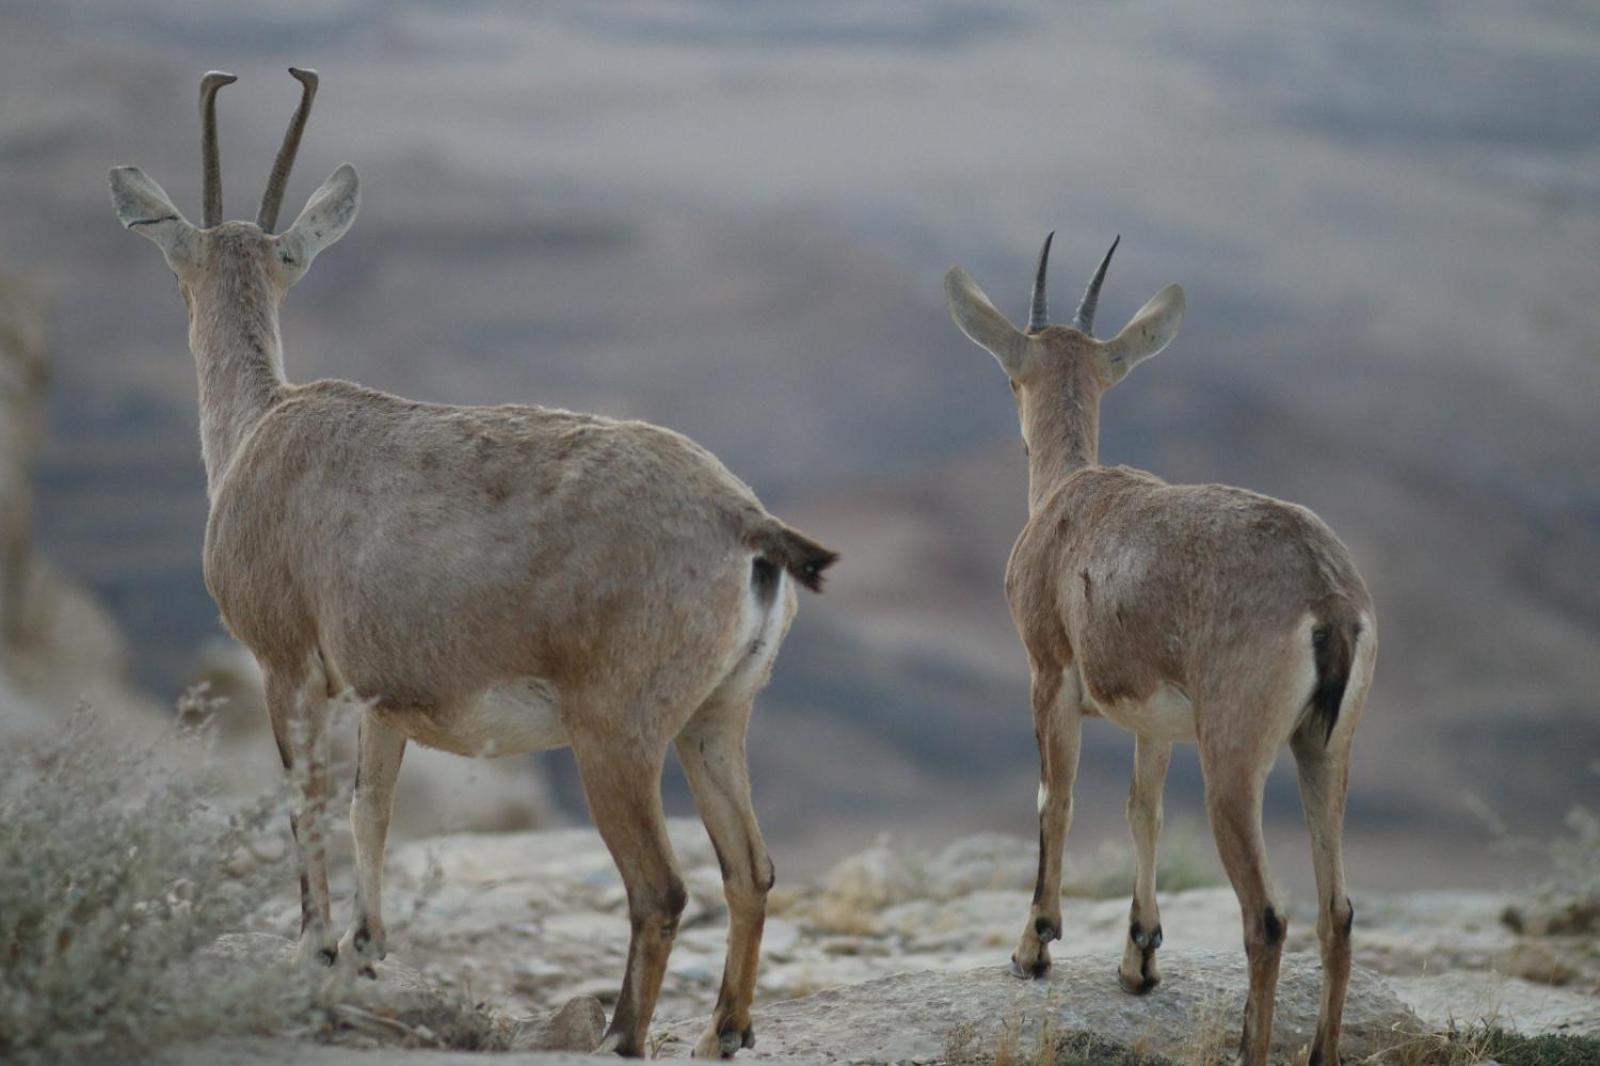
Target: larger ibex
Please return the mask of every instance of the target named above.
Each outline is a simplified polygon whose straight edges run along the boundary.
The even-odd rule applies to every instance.
[[[1316,516],[1304,508],[1232,487],[1169,485],[1146,472],[1098,464],[1099,398],[1138,362],[1165,349],[1177,332],[1186,301],[1178,285],[1163,288],[1115,337],[1101,342],[1092,333],[1099,291],[1116,244],[1100,264],[1071,325],[1051,325],[1045,303],[1049,237],[1039,256],[1027,331],[1014,328],[958,266],[946,274],[949,309],[962,332],[997,358],[1016,396],[1029,467],[1029,517],[1008,561],[1005,591],[1032,670],[1032,707],[1041,760],[1039,869],[1033,904],[1012,965],[1018,976],[1043,976],[1050,966],[1048,942],[1061,936],[1060,875],[1084,715],[1102,715],[1135,733],[1135,771],[1127,812],[1138,855],[1128,940],[1118,975],[1124,990],[1141,995],[1159,983],[1155,954],[1163,939],[1154,885],[1163,784],[1174,740],[1197,741],[1211,825],[1223,864],[1240,902],[1250,977],[1240,1049],[1247,1064],[1266,1062],[1285,919],[1274,903],[1262,838],[1262,795],[1269,769],[1286,741],[1294,752],[1313,849],[1325,985],[1311,1063],[1337,1064],[1340,1020],[1350,969],[1351,906],[1343,880],[1341,840],[1351,742],[1373,674],[1377,643],[1372,603],[1346,548]]]
[[[312,71],[291,70],[304,90],[254,222],[222,221],[214,95],[234,77],[213,71],[201,83],[205,215],[199,228],[186,220],[154,181],[132,166],[111,170],[112,200],[122,224],[159,245],[188,307],[190,343],[199,372],[202,446],[211,506],[204,547],[204,577],[228,627],[259,659],[281,759],[306,778],[296,822],[302,898],[301,956],[333,962],[341,950],[365,967],[385,953],[379,888],[392,791],[407,739],[469,756],[504,755],[571,745],[593,816],[625,883],[633,932],[620,997],[602,1047],[640,1055],[686,896],[664,825],[659,789],[666,749],[675,745],[722,866],[731,922],[726,966],[714,1017],[695,1052],[725,1056],[752,1044],[750,1009],[772,867],[751,807],[744,739],[751,710],[795,610],[795,582],[816,590],[835,555],[773,518],[718,460],[683,436],[652,425],[529,406],[455,407],[413,402],[338,380],[290,385],[284,377],[277,308],[317,255],[344,235],[358,212],[357,173],[342,164],[283,234],[272,231],[318,80]],[[329,786],[319,755],[329,697],[349,689],[364,701],[352,819],[357,849],[355,919],[342,943],[332,933],[324,844],[315,829]]]

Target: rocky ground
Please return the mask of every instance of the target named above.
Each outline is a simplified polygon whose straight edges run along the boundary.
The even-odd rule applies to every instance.
[[[1162,894],[1165,983],[1146,998],[1120,993],[1114,973],[1128,911],[1126,898],[1067,900],[1065,933],[1048,983],[1018,983],[1003,968],[1026,908],[1034,859],[1031,843],[984,835],[959,841],[936,855],[909,855],[885,843],[837,866],[821,883],[778,888],[767,928],[756,1015],[757,1057],[858,1062],[940,1061],[1039,1041],[1041,1031],[1086,1030],[1126,1044],[1193,1062],[1200,1044],[1226,1042],[1242,1001],[1244,977],[1234,898],[1224,886]],[[549,1047],[543,1021],[566,1004],[582,1022],[559,1046],[574,1046],[600,1017],[587,996],[608,1006],[616,992],[627,944],[623,888],[598,837],[586,828],[497,835],[460,835],[401,846],[391,855],[386,892],[392,951],[359,1008],[390,1022],[355,1015],[341,1041],[356,1044],[434,1043],[442,1002],[500,1025],[502,1046]],[[1356,970],[1346,1014],[1346,1052],[1359,1057],[1393,1040],[1395,1032],[1444,1029],[1481,1020],[1529,1034],[1600,1035],[1600,953],[1594,913],[1543,909],[1536,901],[1492,893],[1434,892],[1399,895],[1357,894]],[[679,820],[671,829],[691,896],[653,1027],[658,1056],[687,1056],[715,998],[725,929],[716,862],[699,824]],[[1302,901],[1290,901],[1289,939],[1278,999],[1276,1047],[1288,1059],[1310,1039],[1319,985],[1313,918]],[[288,942],[265,936],[293,931],[298,905],[288,894],[259,915],[255,960],[285,951]],[[230,1056],[268,1060],[286,1050],[270,1040],[227,1044]],[[217,1052],[216,1044],[180,1051],[183,1062]]]

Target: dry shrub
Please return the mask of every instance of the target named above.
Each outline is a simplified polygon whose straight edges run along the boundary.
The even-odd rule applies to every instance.
[[[297,968],[269,952],[241,958],[220,948],[218,936],[250,929],[261,905],[295,884],[287,838],[287,798],[297,782],[248,802],[223,803],[208,782],[209,746],[205,726],[177,726],[151,746],[131,750],[111,739],[89,711],[80,709],[59,737],[33,746],[0,750],[0,1057],[46,1061],[133,1059],[163,1044],[229,1035],[266,1034],[369,1044],[504,1050],[515,1035],[514,1025],[492,1011],[440,994],[392,1010],[384,987],[355,976],[351,967]],[[184,704],[184,715],[205,719],[203,695]],[[342,806],[335,796],[326,811]]]
[[[194,729],[176,729],[159,754],[155,748],[128,750],[107,739],[92,713],[80,708],[58,739],[0,753],[0,995],[0,1054],[133,1051],[206,1027],[206,1019],[231,1015],[249,1025],[267,999],[261,982],[245,977],[221,983],[202,953],[222,933],[241,928],[265,895],[291,878],[281,841],[273,839],[282,802],[275,795],[230,811],[213,804],[202,777],[173,767],[204,759],[203,738]]]

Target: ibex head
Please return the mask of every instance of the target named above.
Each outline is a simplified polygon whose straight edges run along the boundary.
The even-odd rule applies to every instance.
[[[1081,397],[1087,391],[1095,395],[1119,381],[1135,364],[1163,350],[1176,335],[1186,303],[1182,287],[1172,283],[1156,294],[1113,339],[1096,340],[1093,325],[1101,286],[1120,238],[1114,241],[1091,280],[1070,325],[1051,325],[1047,313],[1046,279],[1052,232],[1040,250],[1026,332],[1015,328],[960,267],[951,267],[944,279],[948,305],[955,322],[970,339],[993,354],[1007,375],[1025,409],[1029,392],[1064,398],[1064,391]]]
[[[315,71],[290,68],[290,73],[302,84],[302,99],[289,125],[254,222],[223,222],[219,155],[217,145],[216,94],[221,87],[237,80],[233,75],[212,71],[201,81],[200,106],[202,123],[203,221],[199,228],[185,218],[159,184],[135,166],[120,166],[110,170],[112,204],[123,225],[159,245],[193,313],[195,295],[209,278],[235,290],[244,278],[268,284],[278,300],[305,272],[316,255],[342,237],[353,222],[359,206],[359,182],[353,166],[341,164],[311,198],[287,232],[273,235],[281,203],[319,80]]]

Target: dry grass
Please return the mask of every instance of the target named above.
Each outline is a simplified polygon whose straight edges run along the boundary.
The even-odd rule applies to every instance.
[[[945,1038],[944,1061],[949,1066],[1227,1066],[1235,1061],[1235,1051],[1224,1008],[1208,1008],[1194,1018],[1192,1035],[1174,1057],[1166,1058],[1083,1030],[1060,1030],[1048,1018],[1031,1038],[1025,1038],[1027,1018],[1015,1014],[1003,1019],[991,1040],[985,1041],[980,1024],[968,1021],[952,1029]],[[1359,1061],[1359,1066],[1475,1066],[1488,1060],[1504,1066],[1593,1066],[1600,1061],[1600,1038],[1557,1036],[1525,1037],[1489,1024],[1437,1033],[1395,1033],[1392,1045]],[[1290,1061],[1294,1066],[1304,1066],[1310,1049],[1301,1049]]]
[[[1557,1035],[1526,1037],[1491,1024],[1481,1024],[1464,1029],[1451,1028],[1438,1033],[1396,1033],[1391,1046],[1363,1060],[1363,1066],[1472,1066],[1489,1060],[1505,1066],[1592,1066],[1600,1061],[1600,1038]]]
[[[1234,1011],[1226,1000],[1220,999],[1195,1010],[1189,1020],[1189,1032],[1178,1055],[1178,1062],[1185,1066],[1228,1066],[1234,1061],[1237,1042]]]
[[[876,937],[884,932],[878,907],[860,897],[824,893],[805,914],[807,924],[817,933],[851,936]]]
[[[1171,1060],[1084,1030],[1062,1029],[1053,1018],[1046,1017],[1032,1036],[1025,1038],[1027,1019],[1025,1015],[1013,1014],[1002,1020],[991,1043],[984,1043],[977,1022],[967,1022],[953,1028],[945,1037],[944,1062],[950,1066],[1177,1066]]]

